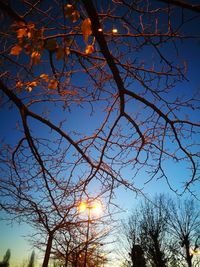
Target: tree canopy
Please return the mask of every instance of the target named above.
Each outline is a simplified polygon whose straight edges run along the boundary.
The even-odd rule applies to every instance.
[[[112,1],[108,2],[78,1],[67,3],[60,1],[31,3],[27,1],[23,3],[14,2],[6,3],[1,1],[3,25],[1,39],[2,72],[1,76],[2,106],[12,103],[19,115],[17,121],[20,134],[19,140],[12,146],[14,167],[17,172],[16,157],[22,148],[27,150],[46,175],[57,176],[52,174],[46,160],[47,156],[53,161],[73,167],[67,167],[69,175],[74,176],[78,168],[84,171],[78,174],[86,186],[91,180],[96,179],[105,187],[112,189],[120,183],[135,190],[132,180],[143,169],[147,170],[146,179],[163,178],[171,185],[171,176],[167,170],[165,162],[189,169],[184,186],[187,190],[191,184],[199,180],[198,165],[199,156],[198,151],[199,122],[197,115],[199,104],[199,94],[192,89],[185,96],[177,90],[178,83],[187,79],[186,64],[182,60],[182,49],[180,40],[197,39],[199,32],[189,28],[192,22],[198,22],[199,16],[179,6],[166,5],[155,1],[146,2]],[[86,124],[87,129],[78,127],[75,120],[83,108],[83,117],[91,118],[91,123]],[[70,116],[75,125],[74,129],[70,131],[65,122]],[[130,177],[124,176],[125,169],[129,169]],[[51,132],[48,140],[42,137]],[[51,154],[43,151],[53,149]]]

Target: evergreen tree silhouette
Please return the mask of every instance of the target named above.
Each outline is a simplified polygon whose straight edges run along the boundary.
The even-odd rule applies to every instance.
[[[10,249],[8,249],[5,254],[3,258],[3,260],[4,261],[0,262],[0,267],[9,267],[9,261],[11,256],[11,252]]]
[[[30,258],[28,265],[28,267],[34,267],[35,256],[35,252],[33,251]]]

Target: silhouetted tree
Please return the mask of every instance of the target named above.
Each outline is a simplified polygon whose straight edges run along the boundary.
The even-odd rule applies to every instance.
[[[0,262],[0,266],[3,267],[9,267],[9,261],[11,256],[11,252],[10,249],[8,249],[5,254],[3,258],[3,260],[4,261]]]
[[[123,232],[126,240],[127,240],[127,244],[125,246],[125,250],[123,250],[123,247],[118,250],[122,251],[122,254],[126,255],[128,253],[126,253],[128,250],[129,259],[124,260],[127,264],[127,266],[134,266],[132,267],[139,266],[145,266],[145,261],[143,246],[140,241],[141,241],[140,236],[141,238],[141,226],[140,222],[141,218],[141,214],[139,209],[136,209],[128,219],[128,222],[124,222],[122,227],[123,229],[122,234]],[[123,245],[123,242],[119,242],[122,243]]]
[[[179,201],[172,201],[168,207],[170,219],[169,221],[170,231],[176,245],[176,249],[177,249],[179,253],[179,257],[186,262],[188,267],[192,267],[192,261],[195,251],[199,250],[200,246],[200,207],[198,202],[193,199],[187,199],[183,201],[177,200]]]
[[[166,267],[167,261],[167,257],[165,253],[166,247],[166,238],[168,223],[168,215],[166,211],[166,205],[164,195],[159,196],[154,198],[152,202],[146,201],[142,204],[140,209],[141,215],[140,225],[141,229],[141,236],[140,238],[142,247],[147,253],[148,257],[154,267]]]
[[[35,252],[33,251],[32,253],[27,267],[34,267],[35,259]]]
[[[198,256],[200,245],[200,209],[198,201],[197,202],[193,199],[181,200],[176,201],[162,195],[156,197],[150,201],[144,201],[133,213],[128,220],[128,223],[124,223],[125,235],[125,240],[128,240],[129,246],[127,247],[130,255],[133,266],[140,266],[141,263],[136,263],[137,259],[137,255],[142,255],[146,261],[147,266],[168,267],[175,267],[186,266],[190,267],[194,266],[198,266],[199,260]]]

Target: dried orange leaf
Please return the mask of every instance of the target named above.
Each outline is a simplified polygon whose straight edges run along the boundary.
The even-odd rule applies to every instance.
[[[17,38],[19,39],[25,37],[27,35],[27,31],[26,28],[21,28],[17,30]]]
[[[23,86],[23,83],[20,81],[19,80],[16,84],[16,89],[17,87],[18,92],[20,92]]]
[[[35,29],[35,24],[31,22],[28,22],[27,26],[29,30]]]
[[[80,15],[78,11],[76,10],[75,9],[72,13],[71,17],[70,18],[73,23],[74,23],[79,19]]]
[[[84,20],[81,27],[84,38],[86,42],[88,41],[88,37],[92,34],[91,24],[91,20],[88,18]]]
[[[85,52],[86,54],[90,54],[94,52],[94,46],[92,45],[87,45],[87,48],[86,46]]]
[[[29,31],[27,34],[27,35],[30,40],[33,36],[33,31]]]
[[[71,17],[72,14],[74,10],[74,7],[70,4],[66,4],[64,8],[64,13],[65,17]]]
[[[58,83],[56,80],[52,79],[51,79],[48,85],[48,88],[52,90],[53,90],[57,89]]]
[[[67,56],[70,55],[70,49],[71,48],[67,47],[66,46],[65,53]]]
[[[49,79],[47,74],[41,74],[40,77],[42,79],[46,82],[49,82]]]
[[[31,58],[32,62],[35,66],[36,65],[40,62],[41,56],[39,52],[38,51],[34,51],[33,53],[32,51]]]
[[[28,82],[28,86],[33,87],[37,86],[37,81],[33,81],[29,83]]]
[[[78,11],[78,10],[75,9],[73,5],[69,4],[67,4],[66,6],[65,4],[64,10],[64,14],[67,19],[69,17],[73,23],[77,21],[79,19],[80,15]]]
[[[22,47],[21,46],[17,44],[18,45],[13,46],[10,53],[12,55],[18,56],[22,50]]]
[[[63,59],[64,57],[65,52],[63,47],[58,47],[56,50],[56,59],[59,60]]]
[[[21,28],[26,27],[26,26],[25,22],[19,21],[15,21],[11,26],[11,30],[16,32],[19,28]]]
[[[31,92],[32,91],[32,87],[30,86],[28,87],[27,88],[28,92]]]
[[[37,86],[38,82],[39,81],[31,81],[33,82],[28,82],[27,85],[26,90],[27,88],[28,92],[31,92],[33,88],[33,87]]]

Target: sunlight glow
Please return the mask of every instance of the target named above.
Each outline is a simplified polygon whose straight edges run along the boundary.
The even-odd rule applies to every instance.
[[[100,202],[96,202],[91,206],[93,207],[91,207],[95,214],[100,214],[102,211],[102,206]]]

